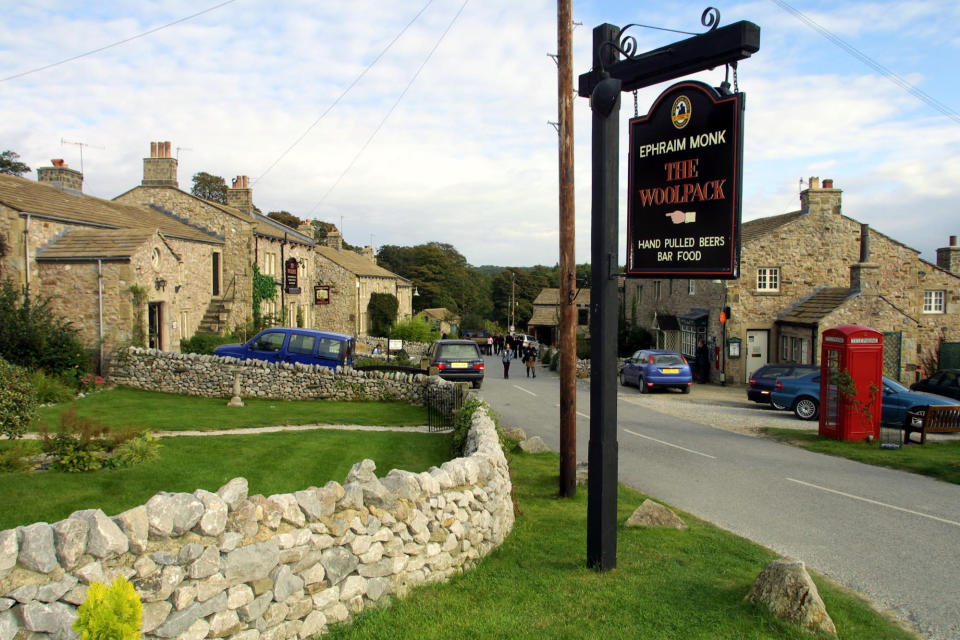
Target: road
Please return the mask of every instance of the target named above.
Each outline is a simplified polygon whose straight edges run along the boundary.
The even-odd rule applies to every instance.
[[[929,637],[944,640],[960,637],[960,487],[912,474],[863,464],[709,426],[709,414],[696,421],[654,410],[651,406],[665,407],[663,395],[640,395],[636,389],[618,387],[619,481],[640,491],[790,557],[871,598],[879,608],[890,610]],[[503,426],[524,428],[528,436],[539,435],[553,450],[559,450],[559,388],[557,375],[538,367],[538,378],[524,378],[524,368],[515,360],[511,378],[504,381],[499,358],[489,357],[481,395],[502,418]],[[577,461],[587,460],[589,433],[589,380],[578,381]],[[770,412],[772,420],[785,419],[785,412]],[[744,394],[744,411],[750,411]]]

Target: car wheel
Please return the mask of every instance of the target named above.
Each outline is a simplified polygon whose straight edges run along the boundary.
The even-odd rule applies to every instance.
[[[639,376],[638,380],[638,384],[640,392],[640,393],[644,394],[648,393],[648,388],[643,378]]]
[[[689,394],[691,391],[691,386],[685,386],[681,388],[682,393],[687,394]]]
[[[776,402],[771,398],[770,401],[770,405],[776,410],[785,410],[789,408]]]
[[[620,382],[621,386],[625,386],[623,387],[629,386],[626,380],[626,378],[623,372],[621,372],[620,375]]]
[[[482,380],[477,380],[472,382],[472,388],[476,389],[480,389],[482,384]]]
[[[818,401],[811,397],[807,396],[804,396],[797,399],[794,404],[793,410],[797,418],[804,420],[812,420],[818,417],[819,404]]]

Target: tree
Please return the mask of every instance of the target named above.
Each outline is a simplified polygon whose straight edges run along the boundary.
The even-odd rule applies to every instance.
[[[508,327],[510,323],[510,309],[511,299],[515,304],[514,322],[516,327],[525,327],[533,313],[533,302],[542,290],[551,286],[552,282],[547,271],[535,269],[509,268],[494,277],[492,283],[492,298],[494,319]]]
[[[296,230],[301,223],[300,219],[286,211],[276,211],[267,213],[267,217]]]
[[[192,179],[194,184],[191,190],[192,194],[203,199],[223,204],[227,204],[227,186],[225,181],[222,177],[203,172],[195,173]]]
[[[370,335],[383,337],[387,335],[396,320],[399,306],[399,302],[395,296],[391,294],[379,293],[371,293],[370,300],[368,304],[368,316],[370,324]]]
[[[31,171],[30,167],[23,163],[18,161],[20,156],[15,152],[9,150],[0,151],[0,173],[17,176],[19,177],[23,174]]]

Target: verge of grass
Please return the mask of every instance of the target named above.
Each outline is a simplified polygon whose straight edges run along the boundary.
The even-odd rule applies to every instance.
[[[556,454],[525,455],[517,453],[512,468],[521,514],[506,542],[469,572],[451,578],[450,583],[420,587],[390,608],[373,610],[357,617],[352,625],[336,627],[325,638],[336,640],[350,639],[549,638],[592,639],[601,638],[642,638],[646,640],[732,639],[808,640],[814,637],[743,601],[757,575],[775,555],[768,550],[686,514],[681,514],[690,527],[687,531],[631,529],[618,529],[618,568],[602,574],[586,568],[586,488],[580,488],[575,499],[558,499],[558,458]],[[859,598],[821,578],[813,577],[844,640],[907,639],[914,637],[873,610]],[[618,522],[624,522],[645,497],[620,485],[618,500]]]
[[[159,491],[192,492],[199,488],[215,491],[233,477],[247,477],[251,494],[272,495],[323,485],[331,479],[342,483],[352,465],[366,458],[375,460],[378,476],[385,476],[393,467],[418,473],[449,460],[449,434],[340,431],[322,431],[287,432],[229,436],[163,438],[158,459],[128,468],[81,473],[39,472],[29,473],[0,473],[0,530],[40,521],[55,522],[80,509],[99,508],[111,516],[145,502]],[[3,447],[14,446],[9,442],[2,442]]]
[[[938,442],[927,441],[925,445],[909,444],[897,449],[881,449],[878,442],[869,443],[840,441],[822,437],[818,433],[789,429],[766,428],[762,431],[771,438],[815,452],[843,457],[863,463],[891,468],[924,475],[955,484],[960,484],[960,441]]]
[[[119,387],[86,396],[72,402],[40,408],[31,430],[35,430],[41,419],[51,431],[56,431],[60,414],[73,404],[78,416],[96,418],[104,425],[116,429],[126,428],[175,431],[313,424],[341,424],[383,426],[406,426],[427,424],[426,409],[401,402],[364,402],[321,400],[291,401],[244,398],[245,407],[228,407],[226,398],[204,398]]]

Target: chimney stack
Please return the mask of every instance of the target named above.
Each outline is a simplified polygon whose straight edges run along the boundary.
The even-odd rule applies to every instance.
[[[337,251],[341,251],[343,247],[343,240],[341,232],[334,226],[328,233],[326,237],[326,242],[327,246],[336,249]]]
[[[177,159],[171,156],[171,141],[150,142],[150,157],[143,160],[143,175],[142,186],[167,186],[178,187],[177,176],[177,169],[178,163]]]
[[[820,215],[841,214],[841,208],[842,190],[835,188],[833,179],[824,179],[822,186],[819,177],[809,177],[808,188],[800,192],[801,210],[812,215]]]
[[[879,265],[870,262],[869,224],[861,224],[860,253],[859,263],[850,266],[850,288],[863,294],[874,295],[879,295],[880,289],[879,278],[880,274]]]
[[[954,274],[960,277],[960,247],[957,242],[957,236],[951,235],[949,238],[949,246],[937,249],[937,266]]]
[[[234,208],[251,215],[254,211],[252,199],[252,190],[249,186],[248,176],[238,176],[233,179],[231,188],[227,188],[227,205]]]
[[[38,182],[51,185],[63,191],[77,195],[82,194],[83,174],[76,170],[69,168],[63,159],[51,159],[51,167],[41,167],[37,169]]]

